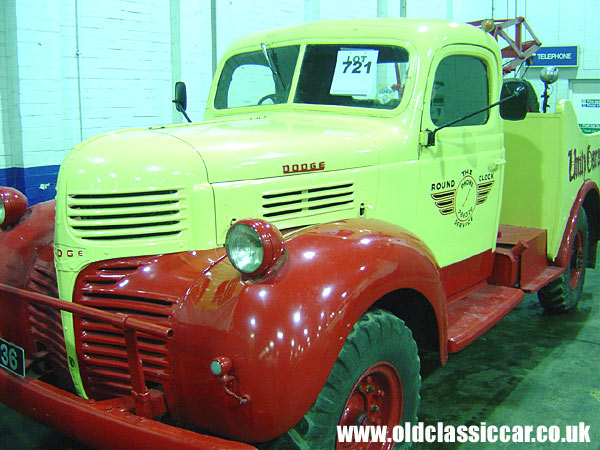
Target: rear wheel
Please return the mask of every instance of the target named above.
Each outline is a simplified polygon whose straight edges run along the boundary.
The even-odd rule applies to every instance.
[[[569,266],[561,276],[551,282],[537,293],[540,303],[546,310],[555,312],[566,311],[575,308],[582,294],[585,277],[586,264],[588,259],[588,223],[585,211],[582,207],[579,212],[570,249],[569,262]]]
[[[292,448],[319,450],[356,450],[369,449],[388,450],[405,447],[399,444],[395,448],[393,442],[346,443],[337,441],[337,426],[353,426],[386,425],[388,430],[387,438],[392,436],[392,427],[407,422],[416,423],[421,381],[419,372],[420,364],[415,341],[403,321],[386,311],[374,310],[363,315],[350,333],[318,398],[304,417],[285,437],[287,449]]]

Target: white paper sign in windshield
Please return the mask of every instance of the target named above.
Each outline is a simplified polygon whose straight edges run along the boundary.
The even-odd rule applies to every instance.
[[[372,94],[376,79],[378,50],[370,49],[342,49],[338,51],[336,64],[330,94],[335,95],[370,96]]]

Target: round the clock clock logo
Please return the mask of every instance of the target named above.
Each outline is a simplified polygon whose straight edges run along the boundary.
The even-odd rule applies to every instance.
[[[472,217],[477,201],[477,184],[475,180],[471,175],[466,175],[459,183],[456,190],[455,211],[457,219],[461,222],[467,222]]]

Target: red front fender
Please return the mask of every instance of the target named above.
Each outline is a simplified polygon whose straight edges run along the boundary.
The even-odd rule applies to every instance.
[[[24,214],[19,223],[7,230],[0,230],[0,277],[0,282],[20,288],[24,287],[27,283],[29,273],[43,246],[50,244],[53,240],[54,234],[55,200],[34,205]]]
[[[0,283],[19,288],[26,288],[30,281],[33,264],[43,255],[46,260],[52,260],[51,244],[53,240],[54,228],[55,201],[48,201],[34,206],[25,212],[17,224],[5,230],[0,230]],[[5,305],[2,314],[12,319],[8,321],[0,321],[0,336],[25,348],[27,352],[33,352],[33,344],[27,331],[27,327],[24,303],[16,302]]]
[[[268,440],[281,434],[297,423],[316,399],[353,325],[372,304],[389,292],[407,288],[420,292],[429,300],[437,317],[442,351],[445,355],[446,330],[443,289],[438,268],[431,253],[419,239],[402,229],[377,220],[353,219],[311,227],[286,238],[287,261],[271,279],[257,283],[245,282],[225,257],[220,259],[189,291],[178,315],[174,341],[174,384],[179,406],[178,415],[216,433],[233,438],[252,442]],[[210,360],[223,355],[233,361],[232,373],[239,382],[235,386],[237,394],[250,396],[250,404],[243,405],[227,395],[209,369]]]

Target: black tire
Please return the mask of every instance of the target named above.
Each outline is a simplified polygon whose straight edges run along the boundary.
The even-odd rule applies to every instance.
[[[379,420],[377,414],[393,421],[388,427],[391,433],[391,426],[407,422],[415,423],[417,419],[417,412],[420,401],[420,363],[415,342],[410,331],[403,321],[386,311],[374,310],[363,315],[350,333],[318,398],[300,422],[284,436],[277,441],[275,448],[283,449],[332,450],[336,449],[337,439],[337,425],[341,423],[343,412],[348,412],[344,417],[354,422],[354,418],[349,411],[356,412],[356,408],[346,409],[350,402],[358,399],[365,401],[365,409],[370,409],[367,392],[371,392],[375,389],[381,394],[380,387],[386,385],[385,378],[379,378],[379,371],[397,375],[401,384],[401,395],[398,402],[389,401],[393,404],[401,404],[402,417],[399,417],[399,410],[391,407],[378,397],[376,401],[381,401],[381,411],[375,413],[374,420]],[[371,421],[370,415],[361,413],[357,417],[365,424],[378,424]],[[382,442],[381,449],[390,449],[392,444]],[[398,444],[395,448],[408,448],[410,445]],[[388,414],[392,409],[397,412]],[[385,381],[378,384],[380,379]]]
[[[583,208],[579,212],[570,249],[569,259],[570,263],[563,274],[543,288],[538,293],[538,298],[541,304],[547,311],[556,312],[561,312],[568,311],[576,307],[582,294],[585,278],[586,265],[588,260],[589,241],[587,217]]]

